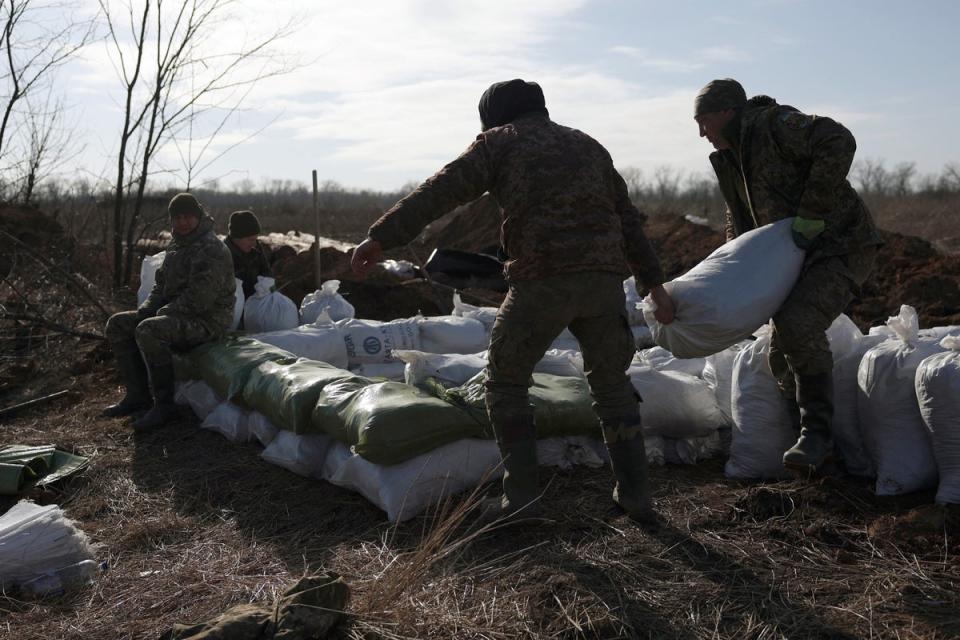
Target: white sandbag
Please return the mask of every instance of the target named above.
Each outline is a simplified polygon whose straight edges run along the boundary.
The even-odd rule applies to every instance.
[[[485,368],[487,363],[486,352],[475,354],[451,354],[429,353],[413,350],[396,350],[393,355],[405,364],[404,377],[405,383],[416,386],[424,383],[427,378],[435,378],[448,387],[460,386]]]
[[[339,368],[347,368],[349,360],[343,335],[336,324],[330,323],[316,323],[300,326],[290,329],[253,334],[251,337],[289,352],[297,356],[326,363]]]
[[[244,327],[247,332],[252,333],[268,332],[294,328],[299,325],[299,311],[295,303],[288,297],[282,293],[274,290],[275,282],[273,278],[259,276],[255,288],[255,293],[246,300],[244,310]]]
[[[350,371],[360,376],[370,378],[382,378],[394,381],[404,381],[405,375],[405,363],[401,361],[396,362],[378,363],[364,363],[350,367]]]
[[[300,310],[300,324],[309,324],[315,322],[324,310],[332,321],[336,321],[355,317],[355,308],[338,292],[340,281],[335,279],[323,282],[320,289],[306,295],[301,303]]]
[[[645,326],[646,324],[642,309],[638,308],[643,299],[637,291],[635,276],[632,276],[623,282],[626,304],[626,308],[629,324],[632,326]]]
[[[238,329],[243,318],[243,314],[245,306],[245,297],[242,280],[235,278],[235,294],[233,314],[230,330],[234,331]]]
[[[535,366],[534,373],[543,373],[565,377],[581,377],[584,375],[582,357],[578,351],[566,349],[558,349],[550,348]]]
[[[733,425],[731,403],[731,394],[734,364],[737,354],[745,347],[751,344],[751,340],[746,340],[706,357],[702,373],[702,377],[714,390],[720,412],[724,421],[724,425]]]
[[[648,435],[644,437],[645,450],[649,466],[663,466],[666,461],[666,438],[658,435]]]
[[[756,341],[742,349],[736,356],[733,374],[731,401],[733,424],[730,456],[725,466],[725,474],[732,478],[781,478],[789,476],[782,462],[783,454],[796,442],[798,435],[794,429],[787,404],[769,367],[770,331],[761,331]]]
[[[550,349],[563,350],[582,351],[578,341],[569,329],[565,328],[557,338],[551,344]]]
[[[16,587],[31,595],[58,595],[72,588],[88,584],[97,570],[93,550],[85,533],[56,505],[41,506],[29,501],[20,501],[0,516],[0,590],[6,591]]]
[[[697,437],[707,435],[721,426],[723,422],[713,389],[703,380],[678,371],[660,371],[648,366],[632,365],[628,371],[632,384],[642,398],[640,409],[645,434],[676,438]]]
[[[140,275],[140,283],[137,293],[137,302],[138,308],[146,300],[155,285],[156,277],[156,273],[162,264],[165,257],[165,251],[149,256],[144,256],[141,264]]]
[[[472,354],[486,349],[489,342],[489,336],[483,323],[479,320],[474,318],[452,315],[446,316],[417,317],[417,321],[420,329],[420,350],[429,353],[456,354]]]
[[[838,319],[828,332],[834,362],[833,371],[834,406],[832,429],[835,446],[849,474],[866,477],[873,477],[875,473],[873,461],[863,442],[857,406],[859,393],[857,381],[857,373],[861,359],[868,350],[885,340],[883,335],[863,335],[856,326],[843,314],[843,320]]]
[[[903,304],[899,315],[890,318],[886,324],[897,333],[897,337],[882,342],[865,353],[858,368],[858,414],[864,443],[876,466],[876,495],[898,495],[936,486],[938,477],[931,437],[921,415],[915,389],[915,379],[917,368],[924,359],[943,350],[935,340],[920,338],[916,310]]]
[[[389,466],[376,465],[353,453],[343,444],[335,443],[327,456],[321,474],[323,478],[332,484],[358,492],[372,503],[385,511],[390,522],[398,522],[416,516],[444,498],[478,486],[481,482],[496,480],[502,476],[499,448],[492,440],[464,439],[440,447],[429,453]]]
[[[703,357],[720,351],[747,338],[770,319],[784,302],[799,276],[805,253],[796,246],[791,236],[791,217],[746,233],[720,247],[684,275],[664,285],[676,305],[676,318],[670,325],[661,325],[653,315],[654,304],[649,296],[644,301],[644,315],[656,343],[681,358]]]
[[[717,430],[708,435],[696,438],[674,439],[670,438],[664,439],[664,453],[665,461],[670,464],[678,464],[693,465],[703,460],[710,459],[722,450],[720,435]]]
[[[453,304],[454,308],[452,315],[474,319],[478,320],[484,324],[488,337],[496,320],[498,307],[480,307],[464,303],[459,292],[455,292],[453,296]]]
[[[247,426],[252,437],[259,441],[262,446],[267,447],[279,433],[280,429],[272,424],[263,414],[253,411],[248,414],[247,419]]]
[[[651,330],[645,325],[632,325],[630,328],[633,336],[635,348],[638,349],[645,349],[655,345]]]
[[[637,352],[632,361],[636,364],[649,366],[660,371],[678,371],[696,377],[702,377],[704,367],[706,362],[706,358],[677,358],[671,353],[662,347],[654,346]]]
[[[261,454],[261,458],[268,462],[282,467],[296,474],[307,477],[320,477],[328,451],[334,441],[325,434],[298,435],[292,432],[280,430]]]
[[[248,422],[249,413],[233,402],[226,401],[219,404],[201,423],[201,428],[209,429],[220,433],[230,441],[234,443],[243,443],[251,441],[253,437],[249,429]]]
[[[412,262],[405,260],[386,259],[379,264],[388,272],[402,280],[411,280],[417,277],[417,268]]]
[[[398,349],[421,350],[420,330],[417,318],[383,322],[372,320],[350,319],[338,321],[336,325],[340,331],[346,347],[349,362],[351,366],[367,363],[397,362],[392,356],[392,351]]]
[[[553,466],[569,472],[576,466],[585,466],[593,468],[598,468],[608,463],[609,456],[605,446],[600,439],[581,436],[569,436],[542,439],[537,441],[537,460],[539,466]]]
[[[939,472],[939,484],[935,502],[941,504],[960,504],[960,337],[950,336],[941,339],[940,346],[948,351],[931,356],[923,360],[916,371],[915,386],[921,415],[932,436],[933,449]]]
[[[175,402],[189,406],[197,417],[203,420],[223,401],[206,382],[199,380],[192,380],[183,383],[178,386]]]

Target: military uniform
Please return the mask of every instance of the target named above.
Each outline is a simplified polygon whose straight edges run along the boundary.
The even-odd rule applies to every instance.
[[[493,91],[525,88],[516,81],[492,86],[481,102],[481,120],[494,126],[482,132],[464,153],[392,208],[369,229],[369,236],[386,249],[408,243],[430,222],[459,205],[474,200],[489,191],[502,207],[501,242],[506,255],[505,274],[510,287],[494,326],[488,356],[486,391],[487,409],[505,460],[505,511],[515,510],[536,497],[536,461],[533,416],[527,390],[534,367],[557,336],[568,325],[580,342],[596,410],[601,417],[607,442],[633,440],[631,460],[620,460],[619,484],[629,484],[626,466],[645,470],[646,459],[637,460],[636,443],[640,430],[636,394],[625,372],[635,349],[626,316],[622,279],[632,272],[646,288],[663,283],[663,272],[643,230],[644,216],[631,204],[626,186],[605,149],[587,134],[552,122],[538,105],[515,117],[504,116],[492,124],[485,115],[485,98]],[[497,94],[486,105],[493,112],[499,111]],[[621,504],[629,500],[621,488]],[[516,487],[517,475],[527,476]],[[515,504],[507,509],[510,496]]]
[[[795,406],[802,426],[829,432],[832,413],[832,356],[825,331],[850,303],[872,270],[877,245],[882,243],[868,210],[847,179],[856,148],[855,139],[845,127],[829,118],[804,114],[763,95],[748,100],[740,113],[722,131],[732,148],[712,153],[710,158],[727,205],[726,232],[728,240],[759,226],[792,216],[821,225],[823,230],[809,244],[803,272],[787,299],[773,318],[775,328],[770,353],[770,366],[783,392]]]
[[[233,263],[235,277],[241,280],[245,297],[249,297],[254,294],[258,277],[272,277],[272,273],[264,250],[259,240],[249,253],[244,253],[233,243],[232,239],[228,238],[224,243],[229,248]]]
[[[117,359],[121,375],[128,389],[126,399],[111,409],[118,409],[106,415],[125,415],[125,410],[149,401],[147,369],[155,403],[172,404],[172,349],[188,349],[221,336],[228,330],[232,321],[235,290],[232,261],[228,250],[213,231],[213,219],[205,215],[191,234],[182,237],[175,233],[161,266],[157,272],[154,286],[146,300],[136,310],[114,314],[107,322],[105,333]]]

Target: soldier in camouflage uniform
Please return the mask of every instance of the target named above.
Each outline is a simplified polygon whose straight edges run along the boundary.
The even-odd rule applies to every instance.
[[[426,224],[461,204],[474,200],[489,191],[502,207],[501,241],[507,257],[504,271],[510,287],[494,325],[488,354],[486,404],[504,464],[503,497],[486,502],[483,520],[532,516],[540,510],[534,417],[527,393],[533,369],[562,329],[568,326],[580,342],[588,379],[616,478],[614,499],[635,521],[655,522],[651,498],[637,396],[625,372],[636,350],[626,316],[622,279],[631,271],[653,294],[662,323],[672,321],[672,302],[662,287],[663,273],[643,230],[644,216],[634,207],[606,149],[586,134],[550,121],[540,86],[519,80],[494,84],[483,94],[479,106],[483,131],[464,153],[399,202],[370,227],[368,239],[356,248],[352,258],[354,270],[364,275],[381,256],[381,251],[412,241]]]
[[[846,308],[872,270],[877,246],[882,242],[867,208],[847,179],[857,145],[849,130],[830,118],[805,114],[763,95],[747,100],[743,87],[732,78],[710,81],[695,100],[695,116],[700,132],[717,150],[709,156],[727,204],[726,233],[728,240],[751,229],[788,217],[795,217],[792,228],[795,243],[807,252],[803,270],[789,297],[773,318],[775,327],[770,354],[770,366],[788,400],[801,437],[783,456],[786,467],[807,472],[815,471],[832,456],[831,428],[833,411],[832,355],[825,331]]]
[[[261,229],[259,220],[252,211],[234,211],[229,217],[227,239],[225,243],[229,249],[232,257],[235,276],[241,280],[245,297],[249,297],[254,294],[258,276],[271,277],[272,273],[263,248],[258,239]]]
[[[235,292],[235,283],[230,252],[213,231],[213,219],[206,215],[194,196],[183,192],[172,199],[168,207],[173,231],[171,243],[157,272],[154,286],[146,300],[134,311],[121,312],[109,317],[105,332],[117,360],[119,371],[128,391],[120,402],[105,409],[103,415],[110,417],[129,415],[151,406],[151,390],[153,408],[133,424],[134,428],[147,429],[162,425],[175,416],[172,349],[187,349],[217,338],[227,331],[232,321]]]

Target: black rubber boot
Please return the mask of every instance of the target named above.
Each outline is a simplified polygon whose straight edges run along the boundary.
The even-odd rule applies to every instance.
[[[535,428],[532,417],[512,421],[502,426],[494,425],[503,462],[504,472],[502,497],[486,499],[481,504],[481,511],[476,522],[482,526],[497,522],[502,523],[517,521],[521,519],[537,517],[541,514]]]
[[[117,417],[130,415],[139,411],[147,409],[151,406],[151,397],[148,386],[147,373],[140,352],[134,352],[117,353],[116,358],[118,370],[126,388],[126,395],[117,403],[106,407],[100,414],[104,417]]]
[[[634,521],[647,526],[656,526],[659,520],[653,506],[641,420],[638,414],[619,421],[603,423],[603,435],[610,457],[616,483],[613,493],[613,499],[627,514]]]
[[[796,444],[783,455],[783,465],[792,470],[810,474],[816,473],[826,463],[833,459],[834,451],[832,439],[833,401],[833,383],[832,370],[825,373],[810,375],[797,375],[797,402],[800,408],[801,434]]]
[[[174,402],[174,374],[172,365],[151,366],[149,372],[150,382],[153,395],[153,407],[143,416],[133,423],[133,428],[137,430],[147,430],[163,426],[179,415],[179,411]]]

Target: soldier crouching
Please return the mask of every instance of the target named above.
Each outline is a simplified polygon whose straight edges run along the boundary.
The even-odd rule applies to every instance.
[[[230,328],[236,291],[231,254],[213,231],[213,219],[206,215],[195,197],[187,193],[180,193],[168,205],[173,239],[157,272],[155,283],[148,297],[136,310],[117,313],[109,318],[105,332],[117,361],[119,371],[127,392],[121,401],[106,408],[101,414],[107,417],[127,416],[148,408],[148,412],[133,423],[134,429],[149,429],[168,423],[177,413],[174,398],[173,351],[189,349],[222,336]]]

